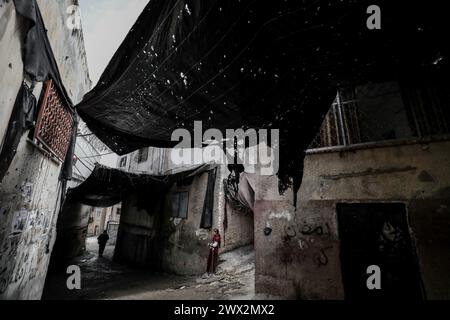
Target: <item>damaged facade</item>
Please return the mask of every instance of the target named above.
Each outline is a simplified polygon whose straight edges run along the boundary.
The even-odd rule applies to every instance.
[[[293,299],[348,299],[371,298],[450,299],[450,166],[450,98],[448,92],[448,57],[444,54],[438,26],[445,20],[427,16],[422,22],[430,28],[417,28],[418,9],[399,24],[392,14],[385,18],[392,31],[381,36],[360,32],[353,25],[365,3],[356,5],[323,3],[320,15],[315,2],[275,1],[270,4],[230,0],[222,7],[213,2],[189,1],[150,1],[103,74],[97,86],[86,94],[90,87],[81,31],[68,31],[61,18],[72,1],[38,0],[61,78],[52,70],[43,82],[30,79],[21,54],[29,21],[15,12],[16,5],[25,1],[4,1],[0,7],[0,53],[11,58],[0,65],[0,135],[2,143],[0,201],[0,299],[40,299],[58,224],[58,238],[51,258],[64,267],[67,260],[83,252],[87,233],[96,234],[108,228],[115,244],[115,262],[184,275],[204,274],[212,230],[218,228],[222,237],[222,252],[252,244],[255,252],[255,292]],[[235,128],[280,128],[280,140],[270,147],[280,149],[280,169],[277,174],[259,175],[253,166],[209,162],[190,166],[174,165],[171,159],[172,131],[181,128],[192,134],[195,119],[222,131]],[[68,128],[76,128],[75,110],[102,142],[119,155],[116,168],[94,163],[85,174],[87,156],[62,148],[71,142]],[[66,105],[58,114],[62,141],[45,141],[46,106]],[[368,292],[365,287],[369,265],[378,265],[383,273],[383,292]],[[26,125],[15,148],[13,139],[17,113]],[[73,181],[62,173],[68,157],[76,163]],[[16,107],[22,105],[41,112],[34,117]],[[57,217],[65,195],[63,213]],[[386,5],[393,13],[401,9]]]
[[[0,299],[37,299],[41,297],[50,257],[55,239],[55,229],[64,189],[64,179],[60,179],[66,150],[76,124],[65,99],[69,99],[76,104],[90,88],[83,38],[81,30],[70,30],[65,26],[66,9],[75,2],[71,0],[63,1],[39,0],[40,15],[34,8],[35,1],[2,1],[0,5],[0,55],[2,59],[0,67],[0,141],[2,142],[0,198]],[[39,114],[26,114],[26,129],[21,131],[21,113],[26,111],[14,107],[21,102],[32,110],[37,110]],[[36,57],[30,57],[29,51],[33,45],[33,36],[37,38],[39,49],[35,51]],[[50,49],[43,37],[40,13],[45,24]],[[17,145],[11,144],[8,134],[14,132],[19,140]],[[64,127],[57,123],[66,117],[68,127]],[[62,82],[67,90],[67,96],[60,90]],[[31,58],[39,61],[32,66],[29,62]],[[57,66],[52,64],[53,54]],[[54,85],[49,88],[50,78]],[[53,141],[65,137],[62,141]],[[38,109],[31,109],[34,104]],[[23,97],[32,102],[27,103]],[[39,129],[41,136],[36,134]],[[21,12],[16,11],[20,6]]]
[[[120,219],[114,256],[115,261],[133,265],[150,267],[154,270],[186,275],[201,274],[205,272],[208,251],[207,244],[212,236],[212,230],[218,228],[222,236],[222,252],[253,243],[253,217],[251,212],[240,212],[226,203],[224,182],[229,173],[225,166],[212,163],[201,166],[177,166],[170,160],[170,149],[144,148],[118,159],[118,168],[122,175],[132,174],[129,179],[148,179],[150,183],[139,183],[139,188],[120,192],[120,197],[113,202],[121,201]],[[78,201],[93,205],[100,205],[95,201],[103,196],[95,196],[89,201],[84,183],[79,188],[75,188],[68,200],[75,203]],[[114,172],[104,167],[105,173],[98,174],[98,189],[104,188],[112,180],[99,178]],[[155,181],[160,187],[151,186]],[[107,202],[104,207],[110,206],[112,202]],[[191,172],[185,177],[185,173]]]
[[[275,190],[267,192],[267,186],[276,184],[255,177],[255,216],[256,290],[260,292],[275,292],[286,297],[302,299],[359,299],[380,297],[409,299],[448,299],[450,280],[447,271],[450,267],[449,202],[450,173],[448,163],[450,148],[449,139],[449,97],[441,85],[421,86],[419,81],[412,86],[401,87],[397,81],[391,81],[352,88],[352,94],[345,97],[346,90],[340,93],[341,101],[335,102],[325,120],[320,132],[305,156],[303,183],[298,193],[298,204],[296,210],[290,205],[292,198],[272,199]],[[365,288],[368,265],[379,265],[382,271],[383,295]],[[264,228],[271,228],[270,236],[263,233]]]

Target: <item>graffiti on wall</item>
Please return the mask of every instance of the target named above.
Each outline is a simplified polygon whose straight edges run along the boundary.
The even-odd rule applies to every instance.
[[[50,234],[50,223],[51,211],[34,211],[20,210],[13,213],[10,218],[9,223],[4,223],[8,215],[6,213],[2,219],[2,228],[0,236],[1,243],[0,248],[0,297],[10,289],[22,289],[31,281],[37,277],[45,277],[46,267],[49,257],[47,253],[47,247]]]
[[[284,243],[291,243],[290,247],[291,249],[300,250],[301,256],[305,259],[311,259],[312,263],[318,267],[326,266],[329,262],[328,252],[333,249],[333,245],[330,244],[332,235],[332,231],[328,222],[324,223],[320,221],[309,222],[303,221],[302,223],[285,225],[283,239]]]

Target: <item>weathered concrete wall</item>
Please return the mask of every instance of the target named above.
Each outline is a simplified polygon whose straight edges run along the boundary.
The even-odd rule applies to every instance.
[[[139,162],[138,160],[139,156],[139,151],[136,151],[130,154],[130,161],[129,170],[132,172],[145,172],[145,173],[158,175],[159,174],[164,174],[167,169],[166,166],[167,153],[167,149],[150,147],[142,150],[147,152],[147,160]]]
[[[122,211],[115,255],[115,260],[142,265],[152,266],[156,269],[180,274],[200,274],[205,272],[208,249],[207,245],[212,237],[212,229],[218,228],[224,237],[224,230],[223,226],[225,199],[222,180],[228,173],[225,166],[218,168],[214,193],[213,226],[211,230],[201,229],[200,225],[208,180],[208,173],[203,173],[197,176],[187,185],[175,185],[167,192],[160,195],[153,195],[153,200],[148,200],[150,208],[146,209],[139,209],[137,195],[131,196],[122,203]],[[228,229],[225,235],[225,242],[222,248],[222,252],[239,246],[248,244],[253,242],[253,219],[251,215],[245,216],[231,210],[228,214]],[[172,217],[171,206],[172,197],[175,192],[189,192],[187,219]],[[245,222],[245,226],[241,226]],[[245,231],[244,235],[241,231]]]
[[[439,142],[421,143],[406,145],[396,145],[374,148],[367,148],[359,150],[308,155],[305,161],[305,173],[302,187],[299,196],[301,200],[322,200],[345,199],[361,200],[374,199],[391,199],[402,200],[435,198],[449,187],[450,167],[447,162],[450,150],[450,142]]]
[[[23,79],[23,64],[21,54],[21,46],[23,35],[23,24],[20,18],[16,14],[13,2],[11,1],[6,2],[2,1],[0,8],[0,57],[2,57],[0,64],[0,84],[2,84],[0,91],[0,143],[2,143],[9,121],[16,97]]]
[[[249,174],[248,178],[252,180],[252,185],[255,185],[254,221],[255,277],[255,291],[258,292],[288,297],[295,297],[295,290],[294,277],[292,273],[296,274],[295,267],[292,260],[296,255],[292,252],[292,248],[286,242],[284,237],[285,231],[294,220],[295,214],[295,209],[293,205],[293,192],[289,189],[282,195],[279,194],[278,187],[278,178],[275,176],[261,176],[254,174]]]
[[[204,173],[193,179],[191,184],[184,186],[173,186],[169,192],[154,196],[153,200],[147,205],[147,209],[139,208],[137,195],[131,196],[122,203],[122,211],[115,255],[116,260],[143,266],[150,266],[156,269],[182,274],[197,274],[203,271],[208,251],[207,246],[210,236],[210,232],[200,228],[200,223],[207,184],[208,174]],[[171,202],[173,193],[182,191],[189,191],[188,210],[187,219],[173,218],[171,211]]]
[[[74,257],[78,256],[84,252],[88,225],[91,207],[76,203],[66,202],[62,211],[58,218],[57,227],[57,237],[51,259],[51,268],[54,269],[66,268],[69,261]]]
[[[0,224],[1,228],[0,232],[1,254],[0,267],[4,271],[1,276],[0,297],[8,299],[36,299],[40,298],[50,256],[56,221],[55,212],[59,206],[57,199],[60,185],[58,179],[60,165],[45,157],[42,153],[26,142],[26,138],[24,135],[18,149],[18,154],[12,162],[10,172],[5,178],[0,186]]]
[[[298,195],[299,201],[296,213],[291,205],[290,190],[281,199],[271,199],[275,191],[276,181],[257,181],[255,212],[256,288],[258,292],[275,293],[290,298],[315,299],[344,299],[344,294],[339,255],[340,251],[335,204],[345,202],[403,202],[407,205],[409,225],[419,260],[421,274],[427,297],[431,299],[448,299],[450,295],[450,250],[450,171],[448,161],[450,154],[450,141],[434,142],[382,147],[308,155],[305,160],[304,180]],[[264,235],[263,231],[268,225],[272,230],[269,236]]]
[[[227,203],[227,208],[226,210],[228,223],[227,224],[228,226],[225,232],[222,233],[223,237],[224,246],[223,251],[233,250],[233,249],[244,246],[249,245],[254,243],[254,220],[253,213],[249,212],[245,212],[234,209]]]
[[[310,205],[308,214],[304,213],[302,206],[298,207],[296,212],[292,206],[293,198],[286,201],[271,201],[261,200],[256,201],[255,214],[258,218],[255,228],[256,282],[256,288],[257,292],[271,293],[289,298],[304,299],[339,299],[344,295],[340,276],[339,243],[334,209],[323,205]],[[313,233],[309,235],[309,230],[316,230],[321,227],[323,231],[320,235]],[[267,227],[271,229],[271,235],[266,235],[263,230]]]
[[[208,178],[208,173],[203,173],[193,179],[192,184],[188,186],[174,186],[166,198],[166,209],[163,229],[165,233],[169,234],[167,243],[164,249],[163,262],[163,269],[180,274],[200,274],[206,271],[206,264],[208,252],[207,244],[212,237],[212,233],[208,230],[200,229],[200,225],[206,190]],[[175,218],[171,218],[171,201],[173,192],[189,192],[188,209],[187,219]],[[216,209],[213,214],[213,218],[217,219],[217,213]]]
[[[227,213],[228,219],[228,227],[225,233],[224,229],[225,199],[223,180],[229,173],[226,166],[219,166],[217,170],[214,194],[213,225],[211,230],[201,229],[200,224],[205,197],[208,177],[208,173],[203,173],[195,178],[189,186],[174,186],[166,198],[165,215],[163,231],[170,234],[165,249],[163,259],[163,269],[179,274],[200,274],[205,272],[208,253],[209,253],[207,245],[211,240],[213,235],[213,230],[217,228],[222,236],[222,244],[219,253],[228,251],[237,247],[253,243],[253,216],[234,211],[230,207]],[[174,192],[189,191],[188,215],[188,219],[171,218],[170,205],[171,196]]]
[[[146,209],[138,207],[138,197],[134,195],[129,197],[122,202],[122,211],[114,256],[114,260],[134,265],[158,269],[160,264],[159,257],[159,251],[156,245],[160,242],[157,231],[159,231],[161,211],[161,205],[156,198],[152,205],[151,210],[147,211]]]
[[[52,160],[44,153],[27,141],[27,132],[22,137],[15,157],[0,187],[0,271],[0,299],[40,299],[54,240],[61,188],[58,180],[61,164]],[[82,36],[80,31],[73,32],[65,27],[66,9],[73,1],[38,0],[49,38],[65,85],[72,101],[77,104],[90,86]],[[1,111],[0,124],[0,141],[2,141],[15,99],[23,77],[20,47],[23,26],[17,17],[12,1],[3,2],[0,11],[0,52],[2,56],[0,82]],[[42,85],[38,85],[33,93],[39,98]]]
[[[108,223],[106,229],[108,233],[109,239],[107,243],[107,245],[114,245],[116,244],[118,232],[119,222],[116,222],[110,221],[110,223]]]
[[[38,0],[39,5],[47,31],[47,34],[58,65],[62,80],[73,103],[76,104],[81,101],[85,93],[90,89],[92,84],[89,75],[86,55],[82,30],[69,30],[66,26],[66,22],[68,17],[67,12],[68,7],[77,3],[77,0],[62,0],[58,1],[50,0]]]

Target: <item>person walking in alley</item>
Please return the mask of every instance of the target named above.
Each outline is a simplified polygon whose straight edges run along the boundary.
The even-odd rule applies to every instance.
[[[214,274],[216,271],[217,266],[218,262],[218,251],[220,247],[221,243],[221,237],[218,229],[214,229],[214,234],[212,240],[212,242],[208,244],[209,248],[209,252],[207,264],[207,269],[206,271],[208,275],[212,273]]]
[[[97,241],[98,239],[99,249],[99,256],[102,257],[106,244],[109,239],[109,234],[108,236],[107,230],[104,230],[104,232],[98,236]]]

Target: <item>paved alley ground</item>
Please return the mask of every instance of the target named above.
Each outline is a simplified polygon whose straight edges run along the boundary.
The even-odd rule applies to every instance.
[[[75,259],[72,263],[80,266],[82,274],[81,290],[68,290],[66,286],[67,274],[61,273],[49,276],[43,298],[48,300],[61,299],[113,299],[136,300],[178,300],[197,299],[206,300],[213,299],[228,300],[241,299],[245,300],[270,298],[265,296],[255,296],[254,287],[254,252],[251,246],[243,247],[220,255],[220,261],[217,274],[210,276],[181,276],[157,273],[146,270],[133,268],[115,263],[112,259],[114,246],[107,246],[103,257],[98,257],[97,252],[98,248],[96,238],[88,238],[86,245],[86,254]]]

